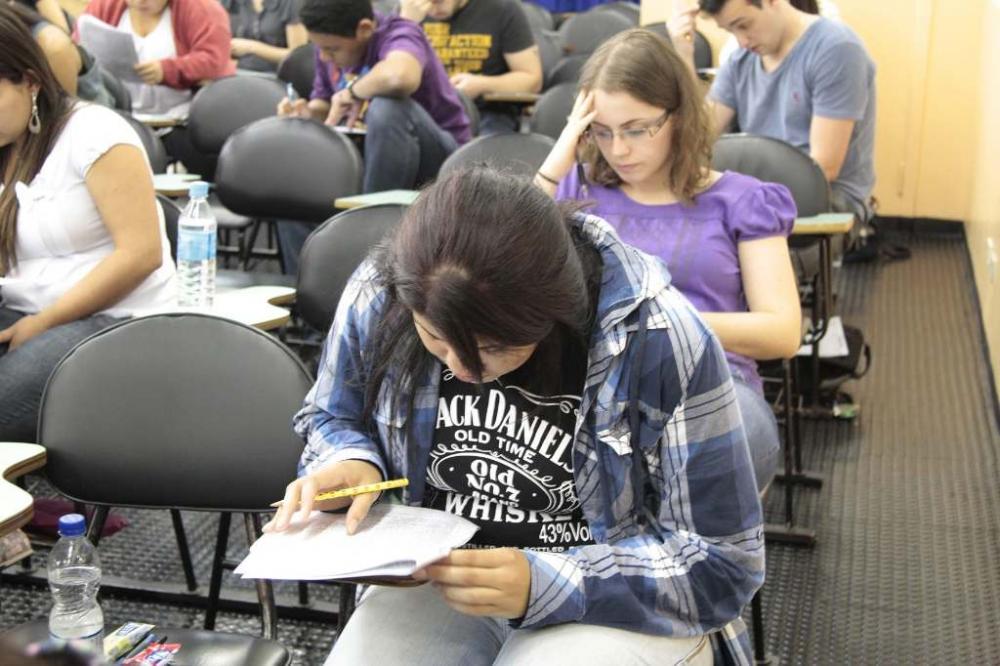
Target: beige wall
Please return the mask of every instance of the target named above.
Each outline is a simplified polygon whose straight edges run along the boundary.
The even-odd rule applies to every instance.
[[[977,103],[971,105],[977,108],[979,120],[974,133],[978,150],[968,153],[973,175],[970,189],[971,211],[968,217],[967,233],[990,351],[994,377],[1000,380],[1000,265],[989,270],[987,258],[987,239],[992,238],[996,246],[995,254],[1000,255],[1000,81],[997,76],[997,65],[1000,61],[1000,0],[983,0],[984,8],[981,30],[981,63]]]

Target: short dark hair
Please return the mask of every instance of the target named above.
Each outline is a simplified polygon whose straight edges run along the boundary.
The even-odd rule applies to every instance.
[[[699,7],[701,11],[713,16],[719,13],[729,0],[699,0]],[[762,8],[762,0],[743,0],[746,2],[758,8]]]
[[[307,31],[344,37],[354,37],[359,23],[364,19],[373,19],[374,15],[371,0],[303,0],[299,14],[300,18]]]

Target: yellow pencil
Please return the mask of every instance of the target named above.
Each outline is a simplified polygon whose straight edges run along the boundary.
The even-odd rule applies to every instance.
[[[314,497],[314,501],[320,501],[332,499],[357,496],[358,495],[379,492],[404,487],[408,485],[408,479],[404,478],[401,478],[369,484],[367,484],[319,493]],[[279,501],[271,504],[271,507],[280,507],[284,501]]]

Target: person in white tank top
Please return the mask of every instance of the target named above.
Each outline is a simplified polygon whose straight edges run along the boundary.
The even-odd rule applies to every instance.
[[[171,305],[176,295],[175,270],[153,187],[150,165],[138,137],[125,120],[109,109],[66,96],[28,30],[5,4],[0,7],[0,129],[0,406],[0,441],[35,441],[38,406],[45,383],[60,358],[79,341],[123,318]]]

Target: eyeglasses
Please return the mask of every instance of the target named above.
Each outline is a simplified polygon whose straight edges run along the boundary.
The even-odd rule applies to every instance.
[[[587,130],[587,135],[600,146],[609,146],[616,135],[625,145],[632,146],[640,144],[645,140],[653,138],[665,124],[670,115],[670,111],[665,111],[662,116],[644,126],[632,127],[615,131],[609,128],[590,126]]]

